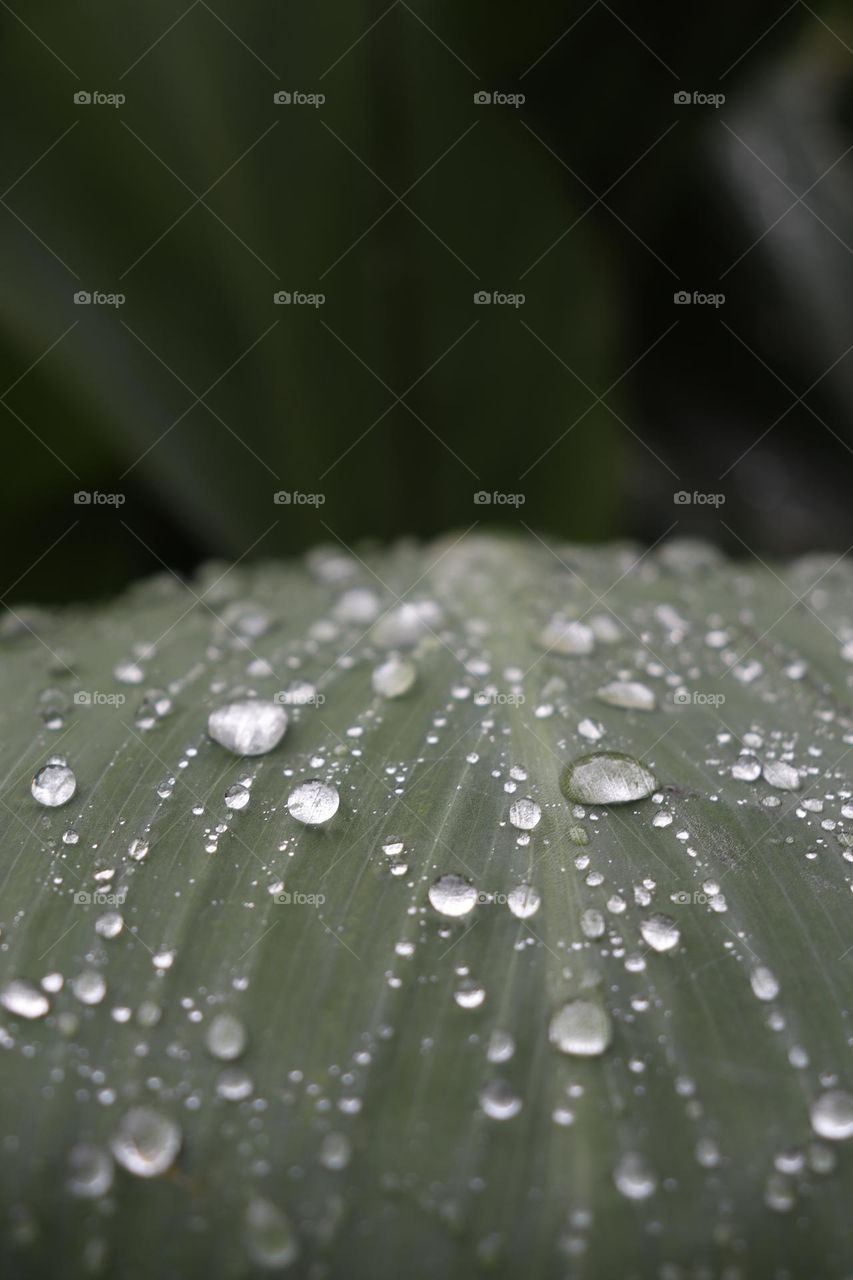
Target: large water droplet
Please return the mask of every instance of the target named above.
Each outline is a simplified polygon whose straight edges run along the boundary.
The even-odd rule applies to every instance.
[[[36,1019],[46,1015],[50,1007],[49,1000],[36,986],[22,979],[12,979],[5,984],[0,992],[0,1004],[12,1015],[29,1019]]]
[[[780,988],[778,981],[772,971],[765,966],[757,966],[750,972],[750,981],[752,989],[757,998],[763,1001],[772,1001],[778,996]]]
[[[776,789],[789,790],[797,790],[801,785],[800,775],[794,767],[782,761],[772,761],[765,764],[763,770],[763,775],[768,784]]]
[[[182,1137],[179,1125],[174,1121],[149,1108],[140,1106],[131,1108],[122,1118],[119,1127],[110,1144],[115,1159],[131,1174],[145,1178],[157,1176],[167,1171],[173,1164],[180,1149]]]
[[[401,697],[410,691],[416,680],[417,670],[414,664],[408,660],[392,656],[374,670],[372,674],[372,685],[375,692],[384,697],[390,699]]]
[[[239,1057],[244,1050],[247,1042],[247,1033],[241,1021],[233,1014],[223,1013],[215,1016],[211,1022],[206,1034],[206,1046],[212,1056],[223,1061],[230,1061]]]
[[[267,1269],[283,1269],[293,1263],[299,1255],[298,1241],[287,1215],[276,1206],[265,1200],[257,1198],[248,1205],[245,1218],[247,1251],[254,1262]]]
[[[843,1090],[830,1090],[820,1095],[811,1106],[810,1116],[813,1129],[821,1137],[834,1140],[842,1140],[853,1136],[853,1095]]]
[[[288,810],[292,817],[306,825],[318,825],[329,821],[337,812],[339,805],[339,794],[335,786],[313,779],[300,784],[289,794],[287,801]]]
[[[611,706],[630,710],[651,711],[655,710],[657,704],[655,694],[648,686],[636,681],[614,681],[598,689],[596,696],[601,701]]]
[[[450,872],[438,878],[430,887],[428,893],[429,901],[436,911],[446,916],[459,917],[466,915],[472,911],[478,900],[477,891],[471,883],[462,877]]]
[[[509,810],[509,818],[511,825],[520,830],[526,831],[533,830],[538,824],[541,818],[541,806],[529,797],[520,797],[514,801]]]
[[[640,932],[645,942],[654,950],[661,953],[674,950],[679,944],[681,937],[679,927],[671,917],[663,913],[654,913],[642,921],[640,925]]]
[[[208,733],[212,739],[233,753],[242,756],[252,756],[264,754],[276,747],[283,737],[288,721],[287,713],[280,704],[258,700],[235,701],[211,712],[208,718]]]
[[[533,915],[538,911],[541,904],[541,898],[536,889],[526,883],[511,889],[507,896],[507,904],[513,915],[520,919],[525,919]]]
[[[579,757],[568,765],[562,774],[560,784],[564,796],[573,803],[613,805],[627,803],[648,797],[658,788],[656,776],[635,758],[619,752],[599,752]]]
[[[76,792],[76,776],[61,757],[54,757],[34,777],[31,786],[31,792],[35,800],[40,804],[47,807],[59,807],[69,802]]]
[[[567,1003],[553,1015],[549,1027],[549,1041],[562,1053],[575,1056],[597,1056],[605,1052],[612,1040],[612,1024],[609,1014],[599,1004],[583,999],[577,999]]]

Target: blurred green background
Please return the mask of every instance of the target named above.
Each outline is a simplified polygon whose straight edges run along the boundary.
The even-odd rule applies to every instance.
[[[315,5],[88,1],[82,6],[11,2],[0,7],[5,118],[2,165],[3,273],[0,350],[6,491],[1,510],[6,600],[100,597],[164,564],[183,574],[204,558],[285,555],[320,541],[426,535],[483,521],[593,541],[628,535],[652,542],[672,528],[713,538],[736,553],[781,554],[853,543],[848,481],[853,431],[853,14],[846,4],[613,5],[429,0],[326,0]],[[724,495],[724,505],[673,503],[678,490]],[[726,295],[720,306],[674,303],[679,291]],[[74,303],[78,292],[124,295],[122,306]],[[122,495],[123,504],[74,504],[77,491]],[[275,303],[275,293],[324,295],[323,305]],[[474,302],[477,291],[525,296],[519,305]],[[475,502],[477,491],[523,496],[523,504]],[[273,501],[278,491],[322,496],[322,504]],[[324,103],[273,101],[278,92],[325,96]],[[122,104],[74,101],[78,94],[125,95]]]

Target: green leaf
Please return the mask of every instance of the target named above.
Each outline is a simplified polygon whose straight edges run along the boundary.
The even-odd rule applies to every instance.
[[[849,1090],[850,820],[849,565],[815,557],[782,570],[726,564],[705,547],[679,542],[649,553],[465,537],[377,554],[322,548],[306,564],[206,570],[189,586],[155,578],[105,608],[7,615],[2,642],[2,1078],[3,1273],[12,1275],[241,1276],[284,1265],[299,1275],[367,1277],[779,1275],[844,1276],[851,1254],[849,1150],[822,1134],[851,1127],[828,1092]],[[209,737],[209,712],[252,695],[271,703],[297,681],[316,689],[270,753],[239,759]],[[565,766],[596,751],[627,755],[655,774],[660,789],[644,800],[574,807],[559,789]],[[141,1107],[181,1132],[160,1176],[141,1177],[107,1157],[148,1119]],[[291,816],[287,797],[308,778],[336,787],[340,806],[329,822],[309,827]],[[59,754],[77,778],[75,797],[53,810],[32,798],[30,778]],[[404,696],[376,694],[371,674],[405,638],[418,679]],[[572,656],[543,648],[539,635],[564,636],[554,618],[593,627],[593,651]],[[440,876],[477,890],[472,911],[454,918],[435,910]],[[652,690],[655,709],[626,708],[625,681]],[[223,1071],[245,1073],[243,1101],[221,1097]],[[51,1007],[43,1017],[19,1017],[39,990]],[[767,774],[750,781],[732,775],[755,757]],[[229,809],[225,791],[248,785],[248,805]],[[161,1153],[174,1128],[148,1138]],[[580,1034],[586,1052],[560,1052]]]

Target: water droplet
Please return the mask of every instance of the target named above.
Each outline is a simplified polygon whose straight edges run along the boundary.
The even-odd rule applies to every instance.
[[[783,790],[797,790],[801,785],[801,780],[798,772],[793,766],[781,761],[773,761],[765,764],[763,770],[764,779],[772,787]]]
[[[32,984],[22,979],[12,979],[5,984],[0,992],[0,1004],[12,1015],[29,1019],[36,1019],[46,1015],[50,1007],[47,997]]]
[[[76,778],[73,772],[59,756],[49,761],[33,778],[31,792],[35,800],[40,804],[47,807],[59,807],[69,802],[76,792]]]
[[[594,650],[595,636],[591,627],[581,622],[568,620],[556,615],[546,625],[540,633],[540,642],[544,648],[553,653],[568,656],[580,656],[589,654]]]
[[[121,932],[124,925],[124,921],[120,912],[116,911],[107,911],[95,921],[95,931],[99,936],[109,940],[118,936]]]
[[[853,1095],[843,1090],[830,1090],[820,1095],[811,1106],[810,1116],[813,1129],[821,1137],[833,1140],[841,1140],[853,1136]]]
[[[778,981],[772,971],[765,966],[757,966],[750,972],[750,981],[753,992],[758,999],[764,1001],[772,1001],[778,996],[780,988]]]
[[[624,709],[650,712],[655,710],[657,704],[655,694],[648,686],[636,681],[614,681],[598,689],[596,696],[601,701],[608,705]]]
[[[655,951],[661,953],[672,951],[677,947],[681,939],[680,929],[672,917],[662,913],[654,913],[642,921],[640,925],[640,932],[645,942]]]
[[[520,797],[514,801],[509,810],[509,820],[513,827],[525,831],[533,830],[541,820],[541,807],[529,797]]]
[[[240,1069],[229,1069],[220,1073],[217,1079],[216,1086],[217,1095],[225,1100],[234,1102],[241,1101],[251,1096],[254,1087],[252,1079],[246,1072]]]
[[[283,1269],[292,1264],[299,1256],[299,1245],[289,1219],[283,1211],[268,1201],[259,1198],[254,1200],[248,1205],[245,1218],[247,1251],[254,1262],[267,1269]]]
[[[339,794],[335,786],[313,779],[300,784],[289,794],[287,801],[288,810],[292,817],[305,825],[317,825],[327,822],[337,813],[339,805]]]
[[[212,1056],[222,1061],[230,1061],[239,1057],[244,1051],[247,1041],[247,1033],[241,1021],[233,1014],[223,1013],[215,1016],[211,1022],[206,1035],[206,1046]]]
[[[488,1045],[487,1052],[488,1061],[492,1063],[501,1063],[511,1059],[515,1051],[515,1040],[510,1033],[499,1029],[492,1032]]]
[[[518,1114],[522,1108],[522,1099],[511,1087],[507,1082],[498,1079],[490,1082],[480,1091],[479,1098],[480,1105],[484,1113],[491,1118],[497,1120],[509,1120]]]
[[[90,1199],[100,1198],[108,1192],[112,1186],[114,1173],[113,1161],[107,1152],[89,1143],[78,1143],[70,1150],[68,1158],[69,1173],[67,1185],[70,1192],[74,1197]]]
[[[180,1126],[174,1121],[149,1108],[140,1106],[131,1108],[121,1119],[118,1130],[111,1140],[110,1146],[115,1159],[131,1174],[141,1177],[154,1177],[166,1172],[173,1164],[180,1149],[182,1138]]]
[[[581,916],[581,929],[585,937],[592,939],[597,939],[604,935],[606,927],[605,919],[602,913],[596,909],[586,909]]]
[[[657,789],[658,783],[653,773],[633,757],[617,752],[599,752],[580,757],[571,762],[563,772],[560,783],[563,794],[570,802],[582,804],[620,804],[646,798]]]
[[[485,987],[473,980],[469,979],[462,982],[454,993],[454,1000],[461,1008],[472,1009],[480,1007],[486,999]]]
[[[338,1132],[330,1132],[324,1136],[320,1149],[319,1158],[322,1165],[329,1170],[338,1171],[346,1168],[350,1160],[351,1154],[351,1143],[346,1135]]]
[[[224,797],[226,806],[232,810],[242,810],[248,805],[250,798],[250,789],[241,782],[236,782],[227,789]]]
[[[74,995],[81,1003],[92,1006],[101,1003],[106,993],[106,982],[102,974],[92,969],[83,971],[71,980],[70,985]]]
[[[739,757],[731,766],[731,776],[738,780],[750,782],[757,780],[761,773],[761,763],[755,756],[746,754]]]
[[[417,676],[417,670],[414,664],[408,660],[392,656],[374,670],[372,674],[372,686],[375,692],[381,696],[391,699],[401,697],[410,691],[414,684]]]
[[[627,1153],[618,1163],[614,1172],[614,1181],[617,1188],[623,1195],[632,1200],[643,1200],[652,1195],[656,1189],[657,1183],[655,1176],[642,1156],[637,1153]]]
[[[429,901],[436,911],[449,917],[460,917],[466,915],[472,911],[478,900],[477,891],[471,883],[459,875],[450,873],[440,877],[431,885],[428,893]]]
[[[560,1052],[575,1056],[597,1056],[605,1052],[611,1042],[613,1030],[610,1016],[599,1004],[583,999],[577,999],[567,1003],[553,1015],[549,1027],[549,1040]]]
[[[128,847],[128,854],[134,861],[142,861],[146,856],[149,849],[149,845],[146,838],[135,838],[130,843]]]
[[[601,723],[585,717],[578,725],[578,734],[590,741],[598,741],[604,736],[605,730]]]
[[[376,644],[385,649],[413,647],[426,636],[434,632],[442,625],[443,619],[442,611],[436,603],[430,600],[422,600],[417,602],[405,603],[391,610],[376,622],[371,633],[372,637]]]
[[[541,904],[541,898],[536,889],[526,884],[512,888],[507,896],[507,904],[513,915],[520,919],[525,919],[533,915],[538,911]]]
[[[252,756],[264,754],[276,747],[283,737],[288,721],[287,713],[281,705],[259,700],[247,700],[230,703],[211,712],[208,718],[208,733],[212,739],[233,753],[242,756]]]

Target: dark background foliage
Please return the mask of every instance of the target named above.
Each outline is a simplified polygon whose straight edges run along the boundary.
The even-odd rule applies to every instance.
[[[424,535],[486,521],[589,541],[628,536],[652,542],[671,530],[711,537],[736,554],[780,555],[853,543],[848,476],[853,433],[853,205],[853,20],[846,5],[792,3],[654,4],[414,0],[235,5],[231,0],[26,6],[0,7],[6,130],[2,158],[3,277],[0,352],[6,481],[1,517],[8,599],[99,596],[164,564],[182,573],[204,558],[287,554],[319,541]],[[74,304],[78,290],[125,294],[122,307]],[[276,291],[325,294],[322,307],[274,304]],[[525,295],[523,306],[475,305],[477,290]],[[75,92],[124,93],[122,106],[76,104]],[[274,103],[278,90],[326,95],[322,106]],[[76,491],[123,495],[123,506],[74,504]],[[726,295],[722,306],[674,303],[678,291]],[[524,506],[474,503],[479,490],[524,496]],[[679,490],[724,495],[724,505],[673,502]],[[274,503],[276,491],[324,495],[323,505]],[[475,103],[480,91],[525,95],[523,105]],[[676,93],[725,94],[722,104],[674,101]]]

